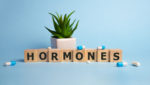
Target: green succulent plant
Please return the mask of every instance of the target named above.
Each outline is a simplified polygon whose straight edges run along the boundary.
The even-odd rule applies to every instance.
[[[52,30],[45,26],[46,29],[51,33],[53,38],[70,38],[74,32],[77,28],[78,26],[79,20],[77,21],[74,27],[73,26],[76,20],[74,20],[71,24],[70,19],[71,21],[70,16],[76,11],[72,11],[71,13],[67,15],[66,13],[63,17],[62,13],[60,16],[57,12],[56,15],[51,13],[49,13],[52,17],[52,19],[54,27],[55,30]]]

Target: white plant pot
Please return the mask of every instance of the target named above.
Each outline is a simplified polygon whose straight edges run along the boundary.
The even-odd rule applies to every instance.
[[[75,49],[76,47],[76,38],[62,38],[64,39],[51,38],[51,46],[52,48],[63,49]]]

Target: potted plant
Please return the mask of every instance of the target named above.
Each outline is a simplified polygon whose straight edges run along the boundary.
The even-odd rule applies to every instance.
[[[71,21],[70,16],[76,11],[72,11],[71,13],[67,15],[66,13],[63,17],[63,15],[59,15],[57,12],[56,15],[51,13],[49,13],[52,17],[53,24],[54,26],[54,30],[52,30],[47,27],[44,27],[52,34],[51,39],[51,46],[52,48],[65,49],[71,49],[76,48],[76,38],[72,38],[72,36],[74,32],[77,28],[78,27],[79,19],[77,22],[75,25],[76,26],[73,26],[76,20],[75,20],[71,23],[70,19]]]

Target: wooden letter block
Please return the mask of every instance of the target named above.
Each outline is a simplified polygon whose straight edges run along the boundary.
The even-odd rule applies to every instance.
[[[110,52],[110,62],[121,62],[122,60],[122,50],[118,49],[111,49]]]
[[[73,50],[71,49],[63,49],[62,52],[62,62],[72,62],[73,60]]]
[[[85,57],[86,59],[84,60],[92,62],[96,62],[97,56],[97,50],[95,49],[85,49]]]
[[[97,62],[109,62],[109,50],[107,49],[103,50],[97,49]]]
[[[37,50],[38,60],[40,62],[47,62],[48,60],[48,49],[39,49]]]
[[[85,58],[86,60],[85,55],[85,49],[81,50],[75,50],[77,49],[73,50],[73,62],[85,62]]]
[[[48,52],[48,58],[49,62],[61,62],[62,60],[62,54],[61,56],[62,50],[60,49],[49,49]]]
[[[28,50],[24,50],[24,62],[37,62],[38,60],[37,50],[35,49],[26,49]]]

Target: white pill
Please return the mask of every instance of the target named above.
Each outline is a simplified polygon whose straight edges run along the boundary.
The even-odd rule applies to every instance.
[[[6,66],[10,66],[11,64],[11,62],[5,62],[4,66],[5,65]]]
[[[51,47],[48,47],[48,49],[51,49]]]
[[[141,64],[139,62],[135,61],[133,63],[132,61],[132,66],[134,66],[139,67]]]
[[[83,49],[85,49],[85,45],[82,45]]]
[[[97,49],[104,50],[106,48],[103,44],[102,46],[98,46]]]
[[[88,61],[86,63],[88,64],[92,62]]]
[[[102,49],[102,47],[100,46],[98,46],[97,49]]]
[[[123,62],[124,66],[127,66],[129,64],[127,62]]]

